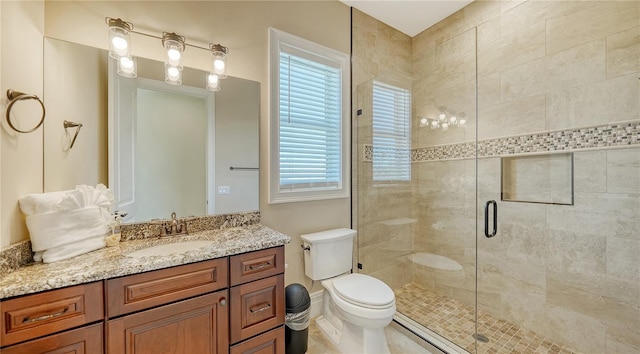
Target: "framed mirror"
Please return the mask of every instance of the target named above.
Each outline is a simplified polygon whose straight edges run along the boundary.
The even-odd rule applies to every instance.
[[[180,217],[258,210],[259,158],[259,83],[232,77],[223,80],[220,92],[205,91],[205,71],[184,68],[183,85],[175,87],[164,82],[163,62],[138,58],[138,79],[119,77],[110,62],[107,51],[45,37],[45,82],[44,95],[48,105],[45,133],[45,191],[72,189],[75,185],[105,183],[116,195],[115,209],[127,212],[126,222],[139,222],[159,218],[169,218],[173,210]],[[72,148],[70,144],[74,131],[62,128],[64,120],[81,123],[82,127]]]

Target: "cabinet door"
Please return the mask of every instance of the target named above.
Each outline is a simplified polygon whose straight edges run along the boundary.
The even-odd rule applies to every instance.
[[[164,353],[179,354],[227,353],[228,349],[228,321],[227,290],[217,292],[201,296],[108,321],[107,353],[114,354],[160,354]]]
[[[279,353],[285,353],[285,329],[282,325],[281,327],[255,337],[231,347],[230,354],[256,354]]]
[[[284,296],[284,274],[271,277],[255,281],[231,288],[231,308],[230,335],[232,343],[236,343],[242,340],[269,330],[278,326],[284,324],[285,311]]]
[[[32,354],[98,354],[103,353],[103,324],[99,323],[94,325],[64,332],[38,339],[19,344],[0,350],[4,354],[23,354],[27,353]]]

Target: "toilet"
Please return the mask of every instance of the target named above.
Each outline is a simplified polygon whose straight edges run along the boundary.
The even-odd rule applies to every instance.
[[[316,319],[316,323],[323,334],[344,354],[368,353],[390,353],[383,328],[391,322],[396,310],[395,297],[392,289],[383,282],[371,276],[351,272],[353,259],[353,240],[356,234],[354,230],[343,228],[302,235],[304,252],[305,274],[313,280],[321,280],[323,287],[323,314]]]

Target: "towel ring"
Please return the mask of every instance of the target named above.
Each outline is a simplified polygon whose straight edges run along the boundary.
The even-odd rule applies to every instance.
[[[20,133],[29,133],[34,131],[40,127],[43,123],[45,118],[46,111],[45,106],[41,99],[34,95],[27,94],[9,89],[7,92],[7,96],[10,101],[7,107],[6,112],[6,119],[9,126],[14,130]],[[21,130],[15,127],[12,122],[10,118],[10,112],[14,104],[18,101],[24,100],[28,100],[31,99],[36,100],[39,102],[42,109],[42,116],[40,122],[33,128],[29,130]]]

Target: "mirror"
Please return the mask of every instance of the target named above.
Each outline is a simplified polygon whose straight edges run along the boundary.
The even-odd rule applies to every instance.
[[[164,63],[138,57],[138,79],[118,77],[107,51],[45,37],[45,80],[44,95],[47,105],[45,132],[44,191],[72,189],[77,184],[107,184],[116,197],[116,209],[128,212],[127,222],[139,222],[157,218],[167,219],[174,210],[181,217],[258,210],[259,116],[259,82],[230,77],[222,81],[221,91],[211,92],[204,89],[205,71],[184,68],[182,86],[171,86],[164,82]],[[82,127],[73,146],[69,148],[76,129],[63,129],[64,120],[81,123]]]

